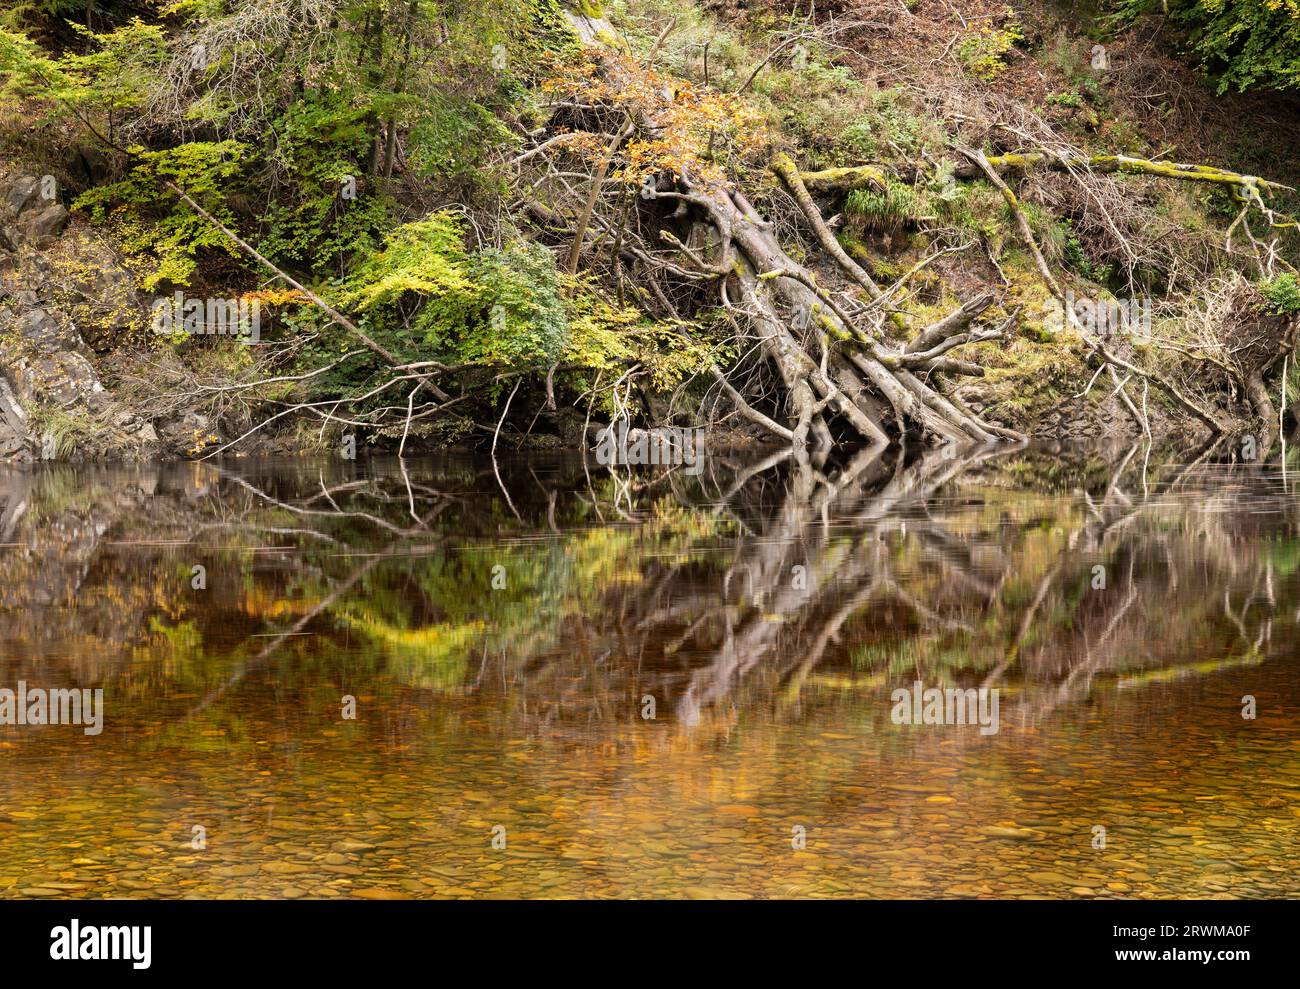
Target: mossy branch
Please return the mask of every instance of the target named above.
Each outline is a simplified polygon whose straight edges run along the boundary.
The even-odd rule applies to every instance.
[[[1061,171],[1080,169],[1102,174],[1120,173],[1205,183],[1229,187],[1239,201],[1252,202],[1264,208],[1263,197],[1277,190],[1292,190],[1292,187],[1257,176],[1206,165],[1159,161],[1115,154],[1100,155],[1062,154],[1041,151],[986,156],[989,166],[998,174],[1042,168]],[[840,195],[862,188],[885,189],[888,181],[884,170],[877,165],[866,164],[800,173],[807,188],[818,193]],[[957,179],[972,179],[983,176],[981,168],[972,161],[957,165],[952,174]],[[1276,228],[1298,226],[1294,218],[1269,215],[1270,222]],[[920,171],[915,169],[904,178],[915,179]]]

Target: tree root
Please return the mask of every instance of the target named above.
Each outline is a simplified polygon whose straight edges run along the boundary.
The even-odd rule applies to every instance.
[[[693,174],[690,164],[642,177],[633,216],[602,215],[602,197],[596,193],[606,175],[627,174],[629,147],[667,131],[673,99],[661,86],[647,84],[644,68],[619,57],[603,58],[606,90],[618,94],[613,101],[637,130],[608,143],[585,192],[566,185],[578,208],[579,229],[567,243],[570,263],[580,254],[588,225],[603,236],[616,232],[619,255],[635,267],[667,318],[680,318],[675,300],[689,298],[696,309],[705,305],[711,283],[745,354],[756,350],[777,373],[780,394],[770,395],[770,380],[748,369],[743,376],[720,366],[709,369],[740,414],[770,435],[790,444],[797,460],[833,445],[881,446],[912,432],[938,443],[1023,441],[1019,434],[981,422],[936,388],[938,374],[982,375],[980,364],[954,356],[958,348],[996,338],[1001,330],[972,329],[971,324],[994,300],[984,295],[916,333],[900,313],[885,308],[902,283],[883,287],[839,245],[791,158],[778,154],[772,163],[834,268],[867,295],[865,301],[829,287],[785,251],[774,230],[739,190],[717,175]],[[573,214],[573,202],[567,208],[544,205],[535,212],[552,236],[567,236],[557,229],[553,218]],[[532,168],[549,165],[547,150],[535,155],[526,150],[517,158]],[[569,142],[549,142],[541,135],[538,146],[563,154]],[[881,331],[887,327],[911,341],[906,345],[892,344]]]

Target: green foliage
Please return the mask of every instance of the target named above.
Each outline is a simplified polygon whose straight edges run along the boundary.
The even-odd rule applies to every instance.
[[[932,197],[940,215],[955,226],[981,236],[998,252],[1007,235],[1007,229],[1003,224],[1003,217],[1007,209],[1005,201],[999,192],[986,182],[964,182],[945,185]]]
[[[21,13],[25,16],[70,17],[75,15],[84,20],[90,14],[103,14],[106,8],[112,5],[112,0],[107,4],[94,0],[28,0],[15,4],[13,11]]]
[[[912,187],[890,180],[883,192],[872,188],[862,188],[851,191],[846,198],[844,209],[847,222],[851,231],[871,230],[883,232],[897,231],[916,221],[920,214],[917,197]]]
[[[944,146],[943,136],[933,121],[912,111],[909,96],[904,90],[891,88],[874,93],[865,108],[840,131],[837,140],[841,164],[876,162],[899,157],[915,160],[925,150],[937,151]]]
[[[1282,386],[1284,390],[1284,398],[1289,409],[1300,394],[1300,360],[1293,354],[1292,358],[1286,365],[1286,373],[1282,380]],[[1293,460],[1295,455],[1291,455]]]
[[[415,347],[446,362],[497,368],[548,367],[558,362],[597,372],[640,361],[657,387],[668,388],[706,367],[710,356],[705,346],[690,343],[677,328],[651,322],[635,310],[608,302],[585,280],[568,278],[557,271],[552,254],[539,245],[514,239],[501,248],[466,249],[462,218],[453,212],[441,211],[395,229],[380,249],[363,260],[343,284],[339,301],[362,315],[365,327],[399,347]]]
[[[410,135],[410,159],[416,171],[423,176],[437,178],[469,178],[479,182],[485,152],[513,139],[508,127],[486,107],[477,103],[443,95],[435,95],[421,109],[421,114],[413,123]]]
[[[1095,263],[1088,254],[1074,230],[1072,221],[1068,219],[1061,220],[1062,258],[1067,267],[1078,274],[1098,284],[1106,284],[1113,275],[1114,265]]]
[[[344,282],[341,301],[363,315],[366,325],[383,334],[396,334],[429,347],[443,360],[498,367],[553,363],[564,344],[569,324],[553,256],[539,245],[514,240],[507,247],[468,252],[459,215],[442,210],[422,220],[400,226],[387,238],[382,248],[366,258]]]
[[[163,183],[170,181],[186,192],[228,226],[235,223],[220,191],[238,171],[246,148],[235,141],[215,142],[195,142],[163,151],[149,151],[134,147],[135,165],[123,180],[87,191],[74,204],[87,209],[99,221],[112,212],[126,247],[149,257],[150,270],[143,279],[143,288],[152,290],[164,281],[180,287],[188,284],[195,269],[197,256],[204,249],[219,250],[239,258],[237,250],[223,234],[169,191]]]
[[[456,182],[459,202],[498,194],[497,182],[482,167],[500,146],[515,140],[502,119],[525,117],[529,109],[522,81],[541,71],[547,54],[563,51],[566,41],[558,0],[499,0],[491,4],[425,4],[379,0],[336,0],[328,20],[287,9],[285,17],[247,29],[250,0],[180,0],[167,6],[168,21],[149,25],[138,19],[100,35],[72,24],[84,44],[61,56],[51,56],[18,30],[0,30],[0,93],[43,102],[52,116],[76,121],[101,142],[117,148],[143,134],[167,147],[200,129],[243,144],[245,188],[249,201],[263,203],[259,245],[277,262],[343,272],[350,255],[373,250],[376,232],[388,226],[393,187],[412,178]],[[167,42],[178,23],[204,42],[205,62],[196,68],[187,49]],[[338,195],[346,175],[357,179],[359,196],[343,204]],[[71,0],[41,0],[64,7]]]
[[[1300,312],[1300,283],[1294,274],[1288,272],[1277,276],[1261,286],[1261,291],[1268,302],[1268,310],[1275,315],[1294,315]]]
[[[53,451],[57,457],[64,458],[72,456],[80,449],[95,449],[103,429],[88,412],[75,405],[70,408],[64,408],[52,403],[33,402],[28,407],[29,421],[28,425],[33,435],[52,441]]]
[[[1083,103],[1083,98],[1076,92],[1049,93],[1044,99],[1045,103],[1075,109],[1082,107]]]
[[[1286,577],[1300,570],[1300,541],[1293,538],[1280,537],[1268,541],[1265,545],[1266,555],[1279,575]]]
[[[1001,28],[996,28],[988,17],[978,27],[978,31],[962,39],[956,46],[956,53],[959,59],[972,74],[986,81],[993,81],[1005,68],[1005,57],[1024,37],[1020,25],[1013,17],[1009,17]]]
[[[704,372],[715,359],[724,360],[730,355],[725,350],[697,342],[691,337],[692,325],[678,326],[649,320],[635,309],[615,305],[603,298],[588,280],[576,279],[568,296],[569,316],[569,337],[563,357],[564,362],[595,371],[611,371],[618,367],[639,363],[644,367],[654,388],[660,391],[671,390],[688,377]],[[579,372],[579,383],[584,389],[591,383],[585,373]]]
[[[365,111],[355,108],[342,93],[315,91],[290,105],[275,122],[274,163],[295,180],[280,200],[269,202],[264,215],[266,234],[258,246],[276,262],[327,270],[341,266],[354,253],[372,250],[377,242],[373,232],[387,224],[388,208],[382,197],[359,195],[354,199],[343,199],[345,189],[358,182],[358,164],[369,143]]]
[[[488,303],[486,326],[473,319],[465,325],[449,328],[443,339],[459,338],[461,359],[468,362],[502,366],[527,362],[551,364],[557,359],[568,334],[568,314],[560,294],[558,277],[553,255],[538,244],[520,240],[503,250],[491,248],[479,252],[470,259],[469,273],[481,297]]]
[[[838,136],[852,119],[854,108],[861,100],[862,86],[848,69],[819,62],[812,53],[800,59],[800,67],[791,66],[787,68],[766,67],[751,85],[750,102],[756,106],[770,125],[782,129],[813,160],[820,163],[834,163],[833,150]]]
[[[38,96],[52,101],[56,116],[72,116],[85,122],[92,115],[108,117],[101,136],[110,141],[116,116],[143,106],[166,54],[166,37],[163,28],[134,19],[124,26],[100,35],[76,24],[70,25],[87,44],[85,53],[74,52],[58,57],[49,57],[30,38],[16,32],[0,30],[0,93],[18,97]]]
[[[1187,42],[1202,71],[1214,82],[1220,95],[1232,88],[1239,91],[1255,88],[1295,88],[1300,85],[1300,3],[1295,0],[1119,0],[1115,17],[1118,23],[1126,23],[1143,14],[1162,11],[1186,31]]]

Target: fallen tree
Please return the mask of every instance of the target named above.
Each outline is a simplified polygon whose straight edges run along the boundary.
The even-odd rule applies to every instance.
[[[1088,155],[1062,152],[1034,151],[1030,152],[989,155],[988,162],[999,174],[1043,168],[1064,171],[1079,167],[1101,174],[1122,173],[1217,184],[1244,190],[1256,190],[1267,194],[1290,187],[1258,177],[1202,164],[1186,164],[1158,161],[1122,155]],[[856,188],[871,187],[883,188],[888,180],[888,172],[875,165],[863,165],[804,172],[801,178],[809,188],[818,192],[846,192]],[[983,177],[981,169],[972,163],[963,163],[952,167],[953,178],[968,179]],[[908,180],[914,180],[918,173],[899,175]]]
[[[1001,329],[971,329],[972,322],[993,302],[991,295],[972,300],[933,324],[914,329],[886,304],[900,285],[881,286],[841,248],[789,157],[778,155],[770,163],[797,203],[803,220],[835,268],[827,278],[794,258],[734,182],[708,156],[690,148],[681,118],[687,98],[651,70],[619,52],[590,54],[591,73],[560,99],[549,126],[535,135],[536,145],[520,159],[543,174],[529,185],[530,192],[561,172],[551,155],[570,154],[579,141],[556,141],[559,134],[585,131],[600,152],[586,196],[569,187],[572,216],[562,226],[571,243],[569,259],[585,259],[592,269],[605,263],[600,250],[612,238],[616,266],[630,265],[634,282],[647,285],[644,302],[660,316],[676,320],[710,305],[722,307],[742,352],[758,351],[776,372],[779,394],[770,394],[768,380],[746,363],[713,369],[742,414],[794,448],[797,456],[843,443],[881,445],[913,432],[930,441],[986,443],[1023,440],[1021,435],[973,416],[942,392],[939,375],[982,375],[981,366],[953,355],[961,347],[999,338]],[[638,189],[631,209],[620,195],[600,197],[608,174]],[[566,210],[562,203],[533,210],[547,220],[547,234],[555,236]],[[669,167],[646,151],[657,144],[670,144]],[[600,95],[599,103],[583,95],[583,87]],[[851,283],[842,289],[831,286],[837,278]],[[760,402],[775,414],[755,413]]]
[[[599,271],[607,240],[621,280],[625,264],[634,283],[646,285],[641,302],[662,317],[680,321],[716,305],[725,312],[741,355],[757,352],[775,372],[775,381],[751,360],[710,369],[741,415],[800,453],[852,442],[881,444],[917,435],[927,442],[992,442],[1024,438],[961,407],[945,379],[983,376],[984,368],[960,349],[1004,337],[1015,317],[994,328],[977,322],[996,299],[984,293],[928,325],[913,327],[904,312],[890,305],[912,273],[884,286],[841,244],[823,210],[857,188],[886,189],[890,182],[921,178],[874,164],[804,172],[790,154],[777,150],[765,163],[797,210],[797,219],[820,250],[795,257],[739,188],[755,170],[718,168],[715,124],[706,149],[690,148],[681,120],[682,105],[704,107],[707,99],[620,52],[601,49],[597,30],[585,30],[589,70],[556,104],[555,113],[520,159],[544,174],[527,185],[531,193],[562,174],[570,203],[538,205],[550,233],[571,237],[569,257]],[[1277,420],[1260,379],[1244,388],[1251,405],[1238,417],[1205,405],[1122,344],[1085,333],[1069,308],[1066,294],[1039,247],[1017,198],[1002,177],[1039,168],[1089,174],[1125,173],[1228,187],[1245,211],[1257,209],[1275,230],[1295,225],[1267,202],[1283,185],[1262,178],[1206,165],[1179,164],[1119,155],[1084,155],[1066,148],[987,156],[955,144],[954,179],[985,179],[1003,194],[1050,295],[1063,306],[1067,324],[1077,331],[1090,361],[1105,370],[1141,432],[1151,433],[1145,390],[1152,385],[1188,416],[1214,433],[1229,433],[1253,414]],[[585,142],[601,152],[584,196],[556,162]],[[1140,385],[1140,404],[1124,390],[1134,380]],[[670,155],[646,153],[657,144],[671,144]],[[620,185],[638,188],[632,200],[621,196]]]

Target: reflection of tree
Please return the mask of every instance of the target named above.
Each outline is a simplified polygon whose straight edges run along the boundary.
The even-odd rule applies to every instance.
[[[1112,474],[1099,501],[1085,495],[1088,518],[1071,536],[1069,549],[1044,577],[1037,597],[1058,608],[1071,601],[1069,634],[1057,634],[1026,656],[1008,655],[984,681],[991,685],[1000,681],[1017,657],[1025,666],[1025,676],[1044,686],[1025,702],[1022,718],[1040,721],[1060,705],[1086,698],[1096,675],[1121,672],[1127,685],[1262,661],[1269,656],[1282,586],[1290,599],[1296,598],[1297,521],[1284,488],[1271,476],[1249,468],[1198,474],[1202,459],[1168,472],[1167,478],[1151,489],[1131,452]],[[1109,594],[1077,593],[1082,568],[1070,563],[1086,556],[1089,564],[1106,566]],[[1145,490],[1130,495],[1125,486],[1126,475]]]
[[[1280,601],[1295,597],[1294,562],[1283,575],[1276,560],[1294,555],[1296,522],[1269,476],[1247,467],[1208,473],[1195,465],[1155,471],[1130,454],[1097,493],[1066,501],[996,490],[1001,468],[985,455],[940,449],[891,466],[868,454],[831,476],[794,469],[776,486],[750,471],[741,485],[719,485],[720,500],[709,510],[736,523],[728,534],[715,530],[672,564],[645,560],[641,585],[610,592],[605,625],[592,618],[533,669],[526,687],[542,722],[579,716],[610,717],[612,696],[628,718],[641,695],[650,694],[689,724],[708,710],[773,703],[779,708],[798,703],[811,677],[839,669],[879,686],[920,678],[930,685],[1013,686],[1011,716],[1031,722],[1048,716],[1057,705],[1085,699],[1097,676],[1119,676],[1125,684],[1260,660],[1267,654]],[[1253,500],[1269,512],[1235,510],[1238,499]],[[1094,566],[1104,567],[1105,587],[1093,588]],[[768,502],[744,504],[746,491],[758,491]],[[785,464],[768,462],[769,474]]]
[[[1137,683],[1229,662],[1259,662],[1272,654],[1278,623],[1294,621],[1300,548],[1295,514],[1270,476],[1252,468],[1151,467],[1136,453],[1076,498],[1028,493],[1014,481],[1037,466],[1034,456],[943,448],[894,459],[871,450],[842,465],[810,466],[778,453],[745,462],[713,457],[705,474],[589,472],[579,460],[502,464],[507,502],[494,471],[451,461],[435,464],[177,466],[11,475],[0,484],[0,631],[11,659],[9,672],[50,683],[105,684],[164,718],[219,720],[246,692],[299,690],[307,706],[331,707],[348,685],[363,681],[413,696],[452,692],[484,695],[518,729],[564,731],[601,719],[634,720],[647,693],[665,714],[689,725],[755,708],[792,713],[827,684],[881,690],[920,677],[927,685],[1012,686],[1002,717],[1032,722],[1088,697],[1099,676]],[[189,587],[194,563],[208,567],[207,590]],[[1105,567],[1106,589],[1092,587],[1093,566]]]

